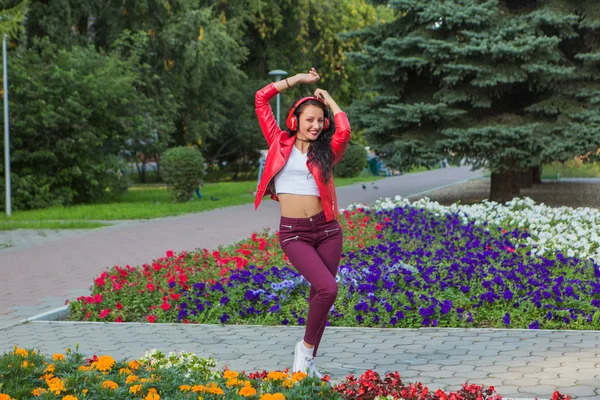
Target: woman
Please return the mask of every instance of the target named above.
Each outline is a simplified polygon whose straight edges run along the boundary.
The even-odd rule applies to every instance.
[[[259,206],[263,196],[270,194],[272,199],[279,201],[281,210],[280,245],[292,264],[310,284],[309,309],[304,339],[296,343],[293,372],[302,371],[322,378],[315,366],[314,359],[327,322],[328,314],[337,296],[336,276],[342,250],[343,236],[337,219],[338,209],[335,188],[331,168],[342,158],[351,136],[349,123],[346,115],[324,89],[316,89],[314,96],[300,99],[291,107],[286,123],[288,131],[281,130],[275,120],[269,102],[275,95],[299,83],[310,84],[317,82],[320,78],[314,67],[309,73],[297,75],[268,85],[256,93],[256,110],[261,129],[267,141],[269,148],[263,173],[256,192],[255,209]],[[335,124],[331,121],[329,108],[333,112]]]

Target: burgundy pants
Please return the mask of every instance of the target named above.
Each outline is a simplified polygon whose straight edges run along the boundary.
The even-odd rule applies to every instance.
[[[313,356],[316,356],[318,347],[326,325],[329,312],[335,301],[338,291],[336,276],[342,251],[343,237],[339,223],[335,220],[327,222],[323,211],[309,218],[293,218],[281,217],[280,232],[280,245],[292,264],[310,284],[309,308],[304,341],[315,346]]]

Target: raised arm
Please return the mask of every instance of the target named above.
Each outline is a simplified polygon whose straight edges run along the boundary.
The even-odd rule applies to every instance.
[[[346,113],[342,111],[335,101],[327,91],[322,89],[317,89],[314,94],[317,97],[321,98],[331,110],[334,116],[335,125],[336,129],[334,135],[333,135],[331,144],[334,156],[333,161],[333,165],[337,164],[342,159],[351,137],[351,131],[349,122]]]
[[[281,130],[276,121],[269,102],[273,97],[299,83],[313,83],[321,79],[314,68],[306,74],[297,74],[289,78],[277,82],[271,83],[263,88],[256,92],[255,101],[255,106],[257,115],[261,129],[269,146],[277,137]]]

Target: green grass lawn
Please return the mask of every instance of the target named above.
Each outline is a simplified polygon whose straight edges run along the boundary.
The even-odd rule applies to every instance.
[[[574,178],[600,178],[600,162],[584,164],[577,160],[571,160],[563,163],[557,162],[542,166],[542,175],[543,179]]]
[[[148,219],[185,214],[250,203],[254,202],[254,196],[251,192],[256,188],[256,181],[246,181],[242,182],[224,182],[213,184],[206,184],[201,191],[203,199],[195,197],[192,201],[185,203],[173,203],[165,186],[153,184],[132,186],[120,200],[115,202],[73,206],[69,207],[58,207],[36,210],[14,212],[11,218],[4,216],[0,219],[0,230],[29,229],[79,229],[94,228],[106,225],[95,221],[113,221],[133,219]],[[374,181],[383,178],[368,175],[354,178],[336,178],[337,187],[358,183]]]

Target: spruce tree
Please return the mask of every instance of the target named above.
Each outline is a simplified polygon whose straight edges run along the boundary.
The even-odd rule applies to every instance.
[[[599,48],[600,8],[594,1],[492,0],[390,0],[388,6],[394,9],[397,17],[393,22],[368,29],[360,33],[366,43],[362,52],[353,53],[352,57],[363,68],[373,72],[372,100],[355,105],[353,112],[370,141],[394,168],[405,169],[416,164],[431,163],[451,155],[457,160],[464,160],[475,168],[488,168],[492,173],[490,199],[501,202],[511,200],[515,189],[514,176],[549,161],[562,160],[598,149],[600,142],[600,113],[597,106],[600,94]]]

